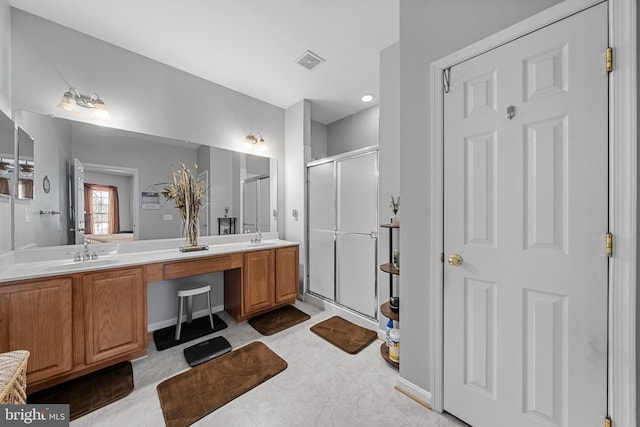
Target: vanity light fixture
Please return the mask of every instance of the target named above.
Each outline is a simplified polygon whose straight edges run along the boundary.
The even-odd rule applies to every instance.
[[[77,105],[79,106],[93,110],[92,115],[93,118],[105,120],[110,118],[110,115],[104,102],[97,93],[93,93],[89,96],[81,94],[77,89],[70,87],[63,95],[60,102],[57,107],[69,112],[78,113]]]
[[[253,149],[251,148],[256,147],[261,151],[265,151],[268,149],[265,141],[263,137],[259,134],[254,134],[250,132],[245,138],[245,142],[248,148]]]

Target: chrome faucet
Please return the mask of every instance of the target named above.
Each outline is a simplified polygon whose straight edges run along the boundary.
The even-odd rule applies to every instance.
[[[91,259],[90,251],[89,247],[90,239],[86,238],[83,238],[84,251],[83,256],[83,261]]]
[[[74,259],[73,260],[74,262],[78,262],[82,261],[82,256],[80,252],[78,251],[73,252],[73,251],[71,252],[66,252],[66,254],[70,254],[74,255]]]
[[[262,235],[260,230],[257,230],[256,233],[255,237],[251,240],[251,243],[260,243],[261,241]]]

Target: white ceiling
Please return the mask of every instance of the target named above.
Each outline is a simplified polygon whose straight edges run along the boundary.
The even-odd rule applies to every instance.
[[[312,101],[312,119],[327,124],[376,104],[379,91],[379,52],[399,40],[399,23],[398,0],[111,0],[107,1],[73,0],[8,0],[12,6],[182,70],[282,108],[287,108],[303,99]],[[310,72],[295,62],[308,48],[327,61]],[[366,93],[377,96],[373,103],[363,104],[359,98]]]

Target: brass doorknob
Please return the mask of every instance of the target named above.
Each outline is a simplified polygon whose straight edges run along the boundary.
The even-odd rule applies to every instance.
[[[452,266],[456,267],[461,265],[463,262],[463,258],[458,254],[451,254],[448,259],[448,263]]]

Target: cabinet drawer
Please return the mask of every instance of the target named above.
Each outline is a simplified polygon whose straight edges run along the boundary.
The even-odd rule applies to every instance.
[[[163,274],[164,280],[168,280],[178,278],[189,276],[209,273],[227,270],[232,268],[232,255],[225,255],[223,256],[214,257],[198,260],[186,261],[182,261],[175,263],[169,263],[164,265]]]

